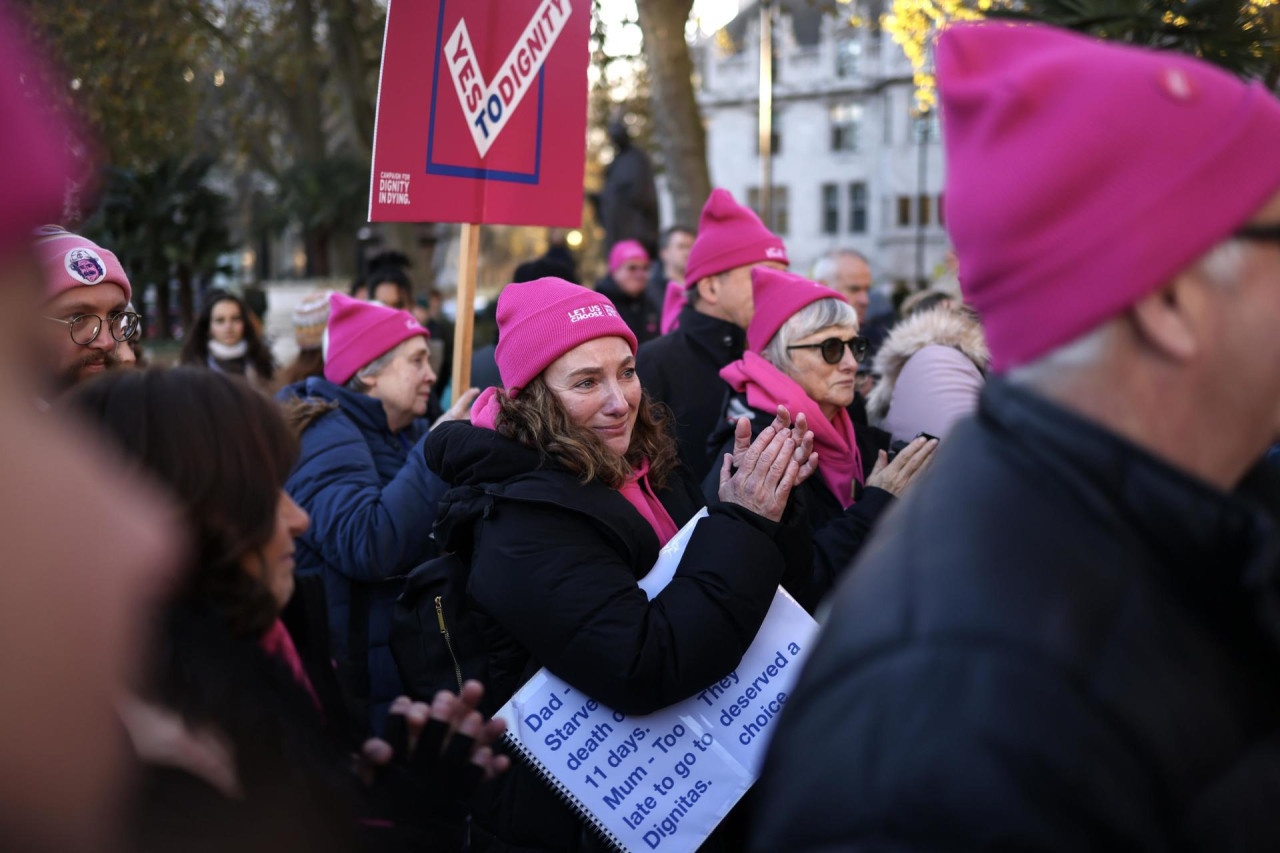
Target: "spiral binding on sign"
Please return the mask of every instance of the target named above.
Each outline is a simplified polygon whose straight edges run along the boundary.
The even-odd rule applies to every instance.
[[[630,853],[622,841],[605,825],[601,822],[582,800],[557,777],[555,773],[551,770],[516,738],[509,730],[503,737],[502,743],[508,748],[530,769],[543,781],[556,792],[560,800],[567,805],[616,853]]]

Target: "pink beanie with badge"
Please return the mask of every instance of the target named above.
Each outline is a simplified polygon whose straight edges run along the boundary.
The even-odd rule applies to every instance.
[[[611,273],[629,261],[638,259],[646,266],[650,260],[648,253],[641,243],[635,240],[623,240],[614,245],[609,256],[609,269]]]
[[[626,340],[634,355],[638,340],[619,315],[611,301],[603,295],[558,278],[547,277],[532,281],[509,284],[499,296],[496,316],[499,332],[496,360],[504,387],[512,395],[545,370],[547,366],[576,346],[599,337],[616,336]]]
[[[68,232],[57,226],[44,226],[36,231],[32,249],[41,267],[46,288],[46,302],[69,290],[80,287],[92,287],[106,283],[118,285],[123,291],[126,302],[132,299],[131,285],[116,255],[85,238]]]
[[[1245,223],[1280,187],[1280,104],[1259,82],[1247,84],[1219,68],[1182,55],[1110,43],[1045,26],[986,22],[954,25],[942,33],[935,51],[946,155],[946,222],[959,262],[959,277],[965,298],[981,315],[992,355],[992,369],[999,373],[1032,361],[1086,333],[1160,287]]]
[[[756,267],[751,270],[754,305],[754,313],[746,331],[747,349],[758,354],[762,352],[777,332],[790,317],[809,304],[824,299],[837,299],[847,304],[848,300],[840,293],[799,275],[766,267]]]
[[[783,242],[763,225],[760,219],[752,210],[737,203],[726,189],[714,189],[701,213],[696,239],[690,251],[686,267],[685,283],[687,288],[693,287],[703,278],[741,266],[775,260],[785,265],[789,262]]]
[[[357,300],[340,293],[332,293],[330,297],[330,309],[324,355],[324,375],[327,380],[336,384],[344,384],[362,368],[408,339],[417,336],[429,337],[429,332],[407,311],[397,310],[375,303]]]

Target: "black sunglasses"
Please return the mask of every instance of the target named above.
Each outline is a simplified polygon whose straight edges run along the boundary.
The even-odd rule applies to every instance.
[[[832,365],[839,364],[843,356],[846,345],[856,361],[861,362],[866,358],[869,350],[869,340],[865,337],[859,335],[846,340],[833,337],[824,340],[820,343],[788,346],[786,350],[801,349],[819,349],[821,356],[825,362]]]
[[[1257,226],[1246,226],[1236,231],[1233,236],[1240,239],[1275,242],[1280,242],[1280,224]]]

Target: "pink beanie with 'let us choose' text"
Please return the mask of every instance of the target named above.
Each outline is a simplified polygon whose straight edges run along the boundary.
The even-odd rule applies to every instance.
[[[561,356],[581,344],[600,337],[615,336],[625,339],[634,355],[638,340],[618,314],[612,302],[601,294],[554,277],[547,277],[528,282],[508,284],[500,295],[497,308],[499,339],[495,355],[503,385],[513,395]]]

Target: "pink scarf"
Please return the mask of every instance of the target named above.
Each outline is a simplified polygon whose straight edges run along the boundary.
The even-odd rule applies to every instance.
[[[847,411],[841,408],[833,422],[823,414],[819,405],[807,396],[801,386],[758,354],[747,351],[741,360],[733,362],[720,371],[720,376],[737,392],[746,392],[747,402],[753,408],[767,412],[775,412],[779,404],[785,405],[793,420],[802,412],[806,414],[809,429],[815,434],[814,448],[818,453],[819,472],[829,489],[845,508],[854,503],[852,481],[865,482],[853,424]]]
[[[678,532],[678,528],[664,507],[654,494],[647,478],[649,463],[646,458],[633,473],[619,490],[622,496],[627,499],[652,528],[659,541],[659,547],[664,546]]]
[[[647,479],[649,464],[646,458],[618,491],[651,526],[659,540],[660,547],[664,545],[678,532],[678,528],[655,495]],[[497,388],[490,387],[481,393],[473,405],[471,412],[471,421],[473,425],[491,430],[495,428],[497,415],[500,407],[496,398]]]
[[[295,645],[284,624],[279,618],[274,623],[260,639],[260,646],[269,655],[283,662],[289,669],[297,683],[306,690],[319,711],[323,712],[323,708],[311,682],[306,673]]]
[[[679,327],[679,316],[683,308],[687,303],[687,290],[685,286],[677,282],[671,281],[667,283],[661,315],[660,333],[665,335]]]

